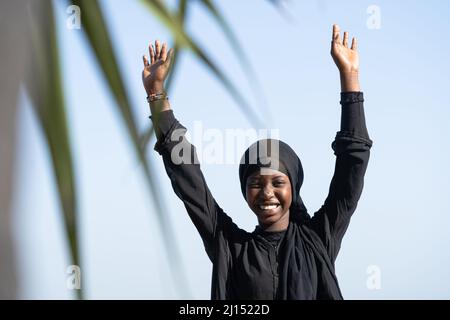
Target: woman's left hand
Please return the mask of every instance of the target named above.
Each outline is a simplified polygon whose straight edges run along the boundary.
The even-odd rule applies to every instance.
[[[348,32],[344,32],[344,37],[342,43],[340,37],[340,29],[338,25],[334,23],[333,27],[333,31],[331,47],[331,54],[340,72],[345,74],[358,73],[359,71],[359,55],[357,51],[357,42],[356,38],[352,38],[352,43],[350,48],[348,48],[348,41],[349,37]]]

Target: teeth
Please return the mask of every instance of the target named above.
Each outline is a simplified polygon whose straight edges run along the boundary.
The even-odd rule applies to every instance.
[[[260,207],[259,205],[260,209],[265,210],[269,210],[274,209],[278,207],[278,205],[260,205]]]

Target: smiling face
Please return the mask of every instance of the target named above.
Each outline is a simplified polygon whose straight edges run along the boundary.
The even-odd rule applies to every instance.
[[[291,184],[288,176],[279,171],[265,168],[262,168],[249,176],[246,182],[246,197],[248,205],[256,215],[258,219],[260,227],[267,231],[280,231],[286,229],[289,223],[289,208],[292,202],[292,193]]]

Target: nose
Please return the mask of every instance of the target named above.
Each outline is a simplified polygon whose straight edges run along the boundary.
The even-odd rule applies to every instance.
[[[271,185],[270,184],[266,184],[262,190],[261,197],[261,198],[266,199],[270,199],[273,195],[273,189]]]

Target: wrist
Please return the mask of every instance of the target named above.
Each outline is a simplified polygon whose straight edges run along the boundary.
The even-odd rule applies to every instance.
[[[153,86],[146,92],[148,93],[147,100],[149,104],[152,115],[153,114],[159,113],[163,111],[170,110],[170,106],[169,99],[165,90],[163,86],[159,87]]]
[[[154,84],[148,88],[146,88],[147,95],[157,94],[158,93],[165,92],[165,89],[163,84],[161,83],[162,84],[156,83],[158,84]]]
[[[168,100],[164,99],[162,100],[157,100],[149,103],[150,107],[151,114],[154,115],[164,111],[170,110],[170,104]]]
[[[359,72],[357,71],[351,71],[347,72],[340,72],[341,90],[342,92],[353,91],[360,91],[359,78]]]

